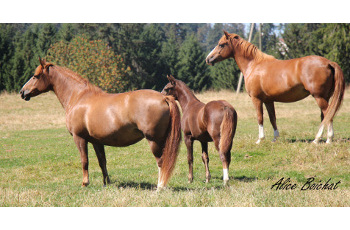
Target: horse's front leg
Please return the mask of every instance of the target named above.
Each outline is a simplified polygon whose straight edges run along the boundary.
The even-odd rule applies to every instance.
[[[78,136],[73,134],[73,138],[76,145],[80,153],[81,161],[83,172],[83,179],[82,186],[84,187],[89,185],[89,181],[88,164],[89,164],[88,159],[88,154],[87,141],[84,139]]]
[[[106,161],[104,145],[100,144],[93,144],[94,150],[95,148],[96,155],[98,159],[99,165],[102,171],[103,177],[103,183],[105,187],[107,182],[109,184],[110,184],[110,180],[108,174],[106,165]]]
[[[261,140],[265,139],[263,123],[263,108],[262,104],[263,104],[261,100],[255,97],[252,97],[252,101],[256,110],[257,114],[257,118],[259,127],[259,138],[256,143],[257,144],[258,144],[262,141]]]
[[[274,130],[274,140],[273,138],[272,142],[276,142],[278,137],[279,137],[279,133],[276,122],[276,118],[275,111],[274,102],[269,102],[271,103],[265,103],[265,106],[268,112],[269,118],[272,126]]]

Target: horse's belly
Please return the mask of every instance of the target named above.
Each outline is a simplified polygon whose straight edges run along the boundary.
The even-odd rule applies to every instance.
[[[102,144],[111,146],[120,147],[128,146],[134,144],[138,142],[144,138],[144,134],[133,125],[129,125],[131,126],[124,126],[109,132],[105,131],[100,131],[99,135],[96,133],[92,133],[91,136],[92,138]]]
[[[281,91],[277,93],[269,95],[268,95],[266,99],[269,100],[279,102],[295,102],[303,99],[310,95],[310,91],[309,93],[301,84],[301,86],[297,86],[289,89],[290,90]]]

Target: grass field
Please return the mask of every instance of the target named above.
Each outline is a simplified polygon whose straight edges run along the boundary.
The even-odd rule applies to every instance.
[[[28,102],[21,100],[18,94],[0,94],[0,207],[13,206],[17,207],[30,206],[118,206],[179,206],[183,207],[264,206],[350,206],[350,98],[348,89],[343,104],[334,121],[335,136],[333,145],[322,144],[317,145],[311,144],[320,123],[320,112],[312,96],[300,102],[286,104],[276,103],[277,122],[281,137],[276,143],[272,143],[273,131],[268,119],[266,110],[264,110],[266,140],[259,145],[254,144],[258,136],[258,128],[255,111],[248,95],[244,93],[237,95],[230,91],[208,92],[197,95],[204,102],[217,99],[225,99],[234,106],[238,114],[238,124],[232,150],[232,160],[230,168],[230,184],[226,188],[222,184],[222,164],[212,142],[209,146],[210,168],[212,176],[212,181],[206,185],[204,166],[202,162],[200,144],[195,142],[194,153],[194,181],[191,185],[187,183],[188,166],[186,149],[183,143],[175,170],[166,190],[159,193],[156,192],[158,170],[153,156],[145,140],[126,148],[106,148],[107,165],[112,182],[108,187],[102,187],[102,175],[93,148],[89,144],[90,154],[90,186],[86,188],[81,187],[82,173],[79,154],[71,136],[66,129],[64,111],[53,93],[42,94]],[[330,184],[340,181],[336,190],[310,190],[302,191],[301,188],[311,176],[316,178],[314,182],[324,183],[331,178]],[[297,185],[295,190],[277,190],[270,187],[283,177],[288,178]]]

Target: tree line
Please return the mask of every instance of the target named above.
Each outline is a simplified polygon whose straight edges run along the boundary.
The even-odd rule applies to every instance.
[[[96,24],[88,23],[70,24],[0,24],[0,91],[18,91],[33,73],[38,63],[38,57],[45,58],[50,62],[70,68],[100,87],[110,92],[120,92],[144,88],[159,90],[167,83],[166,75],[170,74],[183,81],[192,89],[196,91],[211,89],[236,89],[240,71],[233,59],[218,63],[212,67],[205,64],[205,57],[216,45],[225,30],[231,33],[236,33],[247,40],[249,30],[245,24],[237,23],[168,23],[151,24],[141,23],[114,23]],[[264,52],[272,55],[279,59],[287,59],[300,57],[308,55],[320,55],[338,63],[342,67],[346,81],[350,81],[350,68],[348,64],[350,60],[350,24],[261,24],[261,37],[259,37],[259,25],[255,24],[252,42]]]

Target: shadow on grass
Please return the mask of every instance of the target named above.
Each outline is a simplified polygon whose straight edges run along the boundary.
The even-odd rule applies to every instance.
[[[291,139],[287,139],[285,140],[289,143],[313,143],[314,139],[300,139],[292,138]],[[342,138],[340,139],[334,139],[333,142],[350,142],[350,138]],[[326,139],[321,139],[319,142],[319,144],[323,144],[326,143]]]
[[[313,139],[300,139],[293,138],[289,139],[287,139],[285,140],[289,143],[311,143],[315,140]],[[325,142],[324,140],[320,140],[319,144],[320,143],[325,143]]]
[[[258,178],[256,177],[251,177],[242,176],[238,177],[233,177],[234,180],[237,180],[241,182],[250,182],[258,180]]]
[[[128,181],[122,181],[124,182],[116,181],[112,181],[110,185],[120,188],[133,188],[152,191],[156,191],[157,190],[157,186],[158,185],[145,182],[137,183],[138,182]],[[216,189],[219,190],[224,189],[228,186],[223,185],[223,181],[220,185],[213,185],[218,183],[216,183],[211,182],[207,183],[203,182],[204,186],[200,188],[191,186],[187,187],[181,186],[167,186],[167,188],[172,190],[175,191],[194,191],[199,189],[206,190]],[[241,176],[239,177],[230,177],[230,181],[234,181],[234,180],[242,182],[250,182],[254,181],[258,179],[257,177],[251,177]],[[222,181],[222,177],[212,177],[212,179],[218,180]]]
[[[119,188],[135,188],[145,190],[156,190],[157,188],[157,186],[158,185],[145,182],[138,183],[130,181],[126,182],[112,181],[111,184]]]

